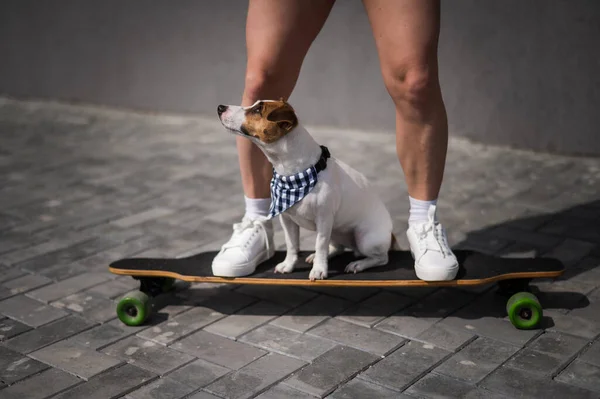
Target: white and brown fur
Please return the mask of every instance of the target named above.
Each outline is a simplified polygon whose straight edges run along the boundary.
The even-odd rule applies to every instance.
[[[342,252],[347,248],[352,249],[357,257],[364,257],[348,264],[345,271],[354,273],[378,266],[387,264],[389,249],[398,247],[392,231],[393,227],[390,215],[383,202],[379,199],[362,174],[332,156],[327,162],[327,168],[320,172],[317,184],[307,196],[279,216],[284,231],[287,253],[284,261],[276,266],[275,271],[281,273],[290,273],[298,263],[300,227],[317,232],[315,252],[305,260],[313,265],[309,275],[310,280],[326,279],[328,274],[328,259]],[[218,111],[221,122],[230,132],[246,137],[259,147],[280,175],[291,175],[304,170],[318,161],[321,154],[321,148],[299,121],[295,112],[289,103],[282,99],[278,101],[270,100],[258,101],[250,107],[230,106],[219,106]]]

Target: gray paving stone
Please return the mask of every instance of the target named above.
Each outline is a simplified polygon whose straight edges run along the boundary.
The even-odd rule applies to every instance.
[[[595,392],[600,393],[600,367],[578,360],[575,360],[556,377],[556,380],[580,387]]]
[[[269,386],[283,379],[295,371],[303,367],[306,363],[300,360],[277,354],[268,354],[245,366],[219,379],[206,387],[205,389],[209,392],[222,397],[234,399],[242,399],[251,398]]]
[[[1,284],[5,287],[8,288],[9,292],[14,295],[23,293],[45,285],[49,284],[53,281],[43,276],[28,274],[3,283]]]
[[[83,379],[87,380],[97,375],[122,363],[122,361],[114,357],[109,356],[80,345],[69,340],[63,340],[29,354],[30,357],[75,375]]]
[[[438,373],[473,384],[477,383],[517,352],[520,348],[502,342],[483,337],[479,337],[468,345],[438,366],[435,370]]]
[[[6,319],[0,319],[0,343],[25,332],[31,330],[31,327],[12,319],[4,318]]]
[[[557,358],[566,359],[576,355],[579,352],[587,345],[588,340],[559,333],[546,332],[546,333],[540,336],[528,346],[529,349],[544,353]]]
[[[335,297],[324,295],[319,296],[289,312],[271,321],[270,324],[300,332],[305,332],[327,319],[333,317],[341,312],[351,304],[351,302]]]
[[[270,388],[262,393],[255,398],[258,399],[279,399],[283,398],[290,399],[305,399],[308,395],[305,393],[294,389],[282,383],[280,383]]]
[[[410,397],[384,387],[360,379],[354,378],[354,379],[345,384],[340,388],[335,391],[329,396],[326,398],[337,399],[371,398],[392,399],[410,399]]]
[[[90,239],[70,245],[64,248],[53,251],[44,252],[34,257],[33,253],[23,256],[23,262],[19,261],[18,266],[24,270],[36,273],[48,267],[49,265],[64,264],[89,256],[95,253],[109,248],[118,245],[118,244],[111,240],[103,237]],[[85,220],[91,222],[90,218]]]
[[[0,302],[0,313],[5,315],[31,327],[38,327],[58,319],[66,316],[68,313],[63,310],[54,308],[35,300],[22,295],[17,295]]]
[[[167,345],[200,329],[227,316],[223,314],[206,307],[196,307],[175,316],[150,328],[144,330],[137,334],[140,337],[156,342],[160,344]]]
[[[568,267],[572,266],[579,262],[592,251],[595,245],[592,243],[568,238],[562,242],[544,255],[545,256],[558,259]]]
[[[537,282],[533,285],[540,290],[536,295],[545,308],[566,313],[572,309],[579,310],[587,302],[586,297],[595,289],[595,285],[587,282],[582,282],[558,280],[558,281],[549,282],[543,281]]]
[[[162,243],[162,239],[152,235],[145,235],[139,238],[134,239],[116,247],[113,247],[85,258],[79,259],[67,264],[60,263],[49,267],[38,272],[40,274],[58,281],[66,279],[87,272],[92,272],[105,271],[108,264],[117,259],[135,255],[137,253]]]
[[[254,345],[266,350],[297,358],[306,361],[311,361],[337,345],[331,340],[309,335],[303,334],[275,326],[271,325],[264,325],[240,337],[239,341]]]
[[[135,337],[129,337],[103,349],[102,352],[108,355],[134,364],[138,367],[146,369],[156,374],[163,375],[168,373],[181,366],[194,360],[194,357],[188,354],[178,352],[170,348],[165,347],[154,342]]]
[[[200,391],[185,399],[220,399],[220,398],[209,393],[202,391]]]
[[[592,320],[570,314],[565,315],[559,312],[551,310],[546,310],[543,315],[552,319],[551,326],[546,326],[546,331],[558,332],[578,336],[583,338],[592,339],[600,334],[600,321]]]
[[[581,355],[580,360],[581,360],[594,365],[600,367],[600,340],[597,340]]]
[[[37,373],[48,368],[48,366],[44,364],[13,351],[0,346],[0,381],[1,381],[7,384],[12,384],[29,376]]]
[[[140,283],[133,279],[128,277],[129,278],[120,278],[102,283],[94,286],[86,290],[86,292],[91,292],[110,299],[114,299],[119,298],[128,292],[138,288]]]
[[[230,315],[257,302],[256,298],[229,290],[221,285],[217,288],[204,284],[204,286],[191,287],[187,293],[183,293],[181,297],[189,298],[191,302],[226,315]]]
[[[231,338],[237,338],[243,334],[259,326],[268,322],[284,313],[288,308],[284,306],[265,301],[260,301],[241,310],[237,313],[221,319],[211,324],[203,329],[209,332]]]
[[[235,291],[243,294],[256,297],[261,299],[278,303],[290,307],[296,307],[304,303],[317,296],[317,294],[308,290],[302,289],[296,287],[280,286],[243,285]]]
[[[573,315],[571,316],[579,317],[596,322],[600,322],[600,301],[596,302],[593,302],[588,305],[584,307],[575,309],[568,314]]]
[[[177,381],[177,382],[197,389],[205,386],[217,379],[228,373],[230,370],[224,367],[200,359],[198,359],[174,371],[168,375],[171,379]]]
[[[467,393],[462,399],[511,399],[511,397],[496,392],[492,392],[481,388],[475,388]]]
[[[63,391],[81,382],[78,378],[70,374],[64,372],[60,370],[51,368],[27,379],[10,386],[0,391],[0,393],[3,399],[41,399],[46,398]],[[41,390],[40,387],[46,387]]]
[[[180,399],[194,391],[194,388],[173,380],[168,377],[163,377],[129,394],[128,397],[132,399]]]
[[[152,373],[148,371],[128,364],[122,366],[108,371],[93,378],[86,382],[64,392],[56,397],[56,399],[78,399],[82,398],[91,399],[98,399],[115,398],[132,391],[144,384],[153,380],[156,376]]]
[[[506,226],[499,226],[492,231],[491,233],[496,237],[527,245],[529,247],[545,252],[550,250],[557,246],[562,242],[561,238],[554,236],[537,232],[532,232]]]
[[[94,323],[74,315],[70,315],[66,317],[47,324],[36,329],[30,330],[11,339],[5,342],[5,346],[22,353],[29,353],[36,350],[76,334],[92,327]]]
[[[312,291],[340,298],[349,301],[357,303],[362,301],[380,291],[380,289],[371,287],[323,287],[311,286],[305,288]]]
[[[385,319],[375,326],[379,330],[409,338],[415,338],[444,317],[460,308],[473,298],[473,294],[467,293],[461,290],[441,289],[424,298],[413,305]]]
[[[441,397],[448,398],[462,398],[475,387],[471,385],[442,375],[430,373],[419,380],[405,391],[406,394],[419,398],[437,398]]]
[[[266,351],[213,334],[201,330],[171,345],[170,347],[184,353],[190,354],[194,356],[230,369],[238,369],[266,354]]]
[[[525,371],[538,375],[541,377],[551,377],[566,363],[568,359],[561,357],[552,356],[529,348],[525,348],[508,361],[504,365],[513,369]]]
[[[158,208],[149,209],[145,211],[132,215],[127,216],[113,221],[111,223],[121,228],[126,228],[134,226],[145,222],[154,220],[165,216],[170,215],[174,212],[172,209],[162,208],[158,207]]]
[[[404,338],[373,329],[371,329],[335,319],[330,319],[311,330],[306,333],[312,335],[333,340],[347,346],[350,346],[368,352],[382,356],[385,355],[405,342]]]
[[[590,283],[600,287],[600,258],[591,256],[585,258],[575,266],[566,270],[562,277],[563,279],[575,282],[579,282]],[[596,246],[600,248],[600,245]]]
[[[415,340],[433,345],[449,351],[456,351],[477,337],[467,330],[463,330],[451,327],[441,324],[435,324],[417,336]]]
[[[25,275],[27,273],[16,267],[11,267],[11,268],[0,270],[0,283],[7,281],[12,280]]]
[[[329,394],[341,384],[350,379],[357,374],[379,359],[377,356],[349,347],[337,346],[314,360],[311,364],[294,374],[283,383],[291,387],[314,396],[323,397]]]
[[[144,325],[138,327],[128,326],[124,325],[120,320],[116,319],[107,323],[101,324],[71,337],[71,340],[81,345],[97,350],[109,345],[117,341],[132,335],[141,330],[148,328],[148,326]]]
[[[51,303],[52,307],[59,309],[66,309],[78,313],[84,317],[93,321],[103,323],[108,321],[117,317],[115,308],[116,306],[116,302],[93,293],[87,292],[82,293],[73,294]]]
[[[12,293],[11,290],[5,287],[0,285],[0,300],[5,300],[3,299],[9,298],[15,295],[15,294]]]
[[[58,299],[67,297],[72,294],[85,290],[87,288],[95,286],[110,279],[104,274],[96,273],[84,273],[44,287],[30,292],[26,295],[45,303],[49,303]]]
[[[388,356],[364,372],[360,377],[392,389],[403,390],[435,366],[451,353],[429,344],[418,343],[411,341]]]
[[[341,320],[361,325],[367,327],[371,327],[388,316],[411,304],[414,300],[413,298],[384,291],[382,291],[361,302],[350,307],[336,317]]]
[[[583,399],[592,398],[597,398],[597,394],[593,394],[591,391],[545,378],[540,378],[533,374],[505,367],[501,367],[484,379],[480,385],[483,388],[504,394],[510,397],[529,398],[554,398],[558,399],[569,398],[579,398]]]
[[[401,312],[385,319],[374,327],[377,329],[389,333],[398,335],[407,338],[414,338],[430,328],[436,323],[442,319],[438,317],[429,317],[425,316],[421,317],[416,317],[408,315],[403,312]]]

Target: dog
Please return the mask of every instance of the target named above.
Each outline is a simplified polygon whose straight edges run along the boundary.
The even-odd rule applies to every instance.
[[[229,105],[218,105],[217,110],[220,121],[229,132],[245,137],[257,145],[273,166],[274,175],[289,177],[307,171],[318,171],[316,182],[308,191],[300,201],[296,202],[278,215],[285,235],[286,258],[274,268],[276,273],[290,273],[298,264],[300,228],[316,232],[315,252],[306,258],[306,262],[313,265],[308,277],[312,281],[326,279],[328,275],[328,260],[350,248],[358,259],[345,266],[345,272],[355,273],[388,263],[388,251],[399,248],[393,232],[393,223],[387,208],[374,192],[364,175],[329,154],[327,148],[319,145],[300,122],[293,107],[282,99],[276,100],[261,100],[248,107]],[[272,194],[275,183],[271,181]]]

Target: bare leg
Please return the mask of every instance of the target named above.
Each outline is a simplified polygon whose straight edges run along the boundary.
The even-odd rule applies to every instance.
[[[397,154],[404,172],[410,197],[427,201],[437,199],[442,182],[445,165],[448,139],[447,118],[439,84],[438,75],[437,49],[440,23],[440,0],[363,0],[371,23],[379,55],[384,82],[396,108],[396,134]]]
[[[310,46],[320,31],[330,12],[335,0],[249,0],[246,32],[248,57],[244,92],[242,98],[242,106],[248,106],[261,99],[277,99],[281,97],[288,99],[292,92],[300,72],[302,63]],[[270,198],[269,184],[272,174],[272,167],[262,152],[250,141],[242,137],[236,137],[241,176],[244,193],[248,198]]]

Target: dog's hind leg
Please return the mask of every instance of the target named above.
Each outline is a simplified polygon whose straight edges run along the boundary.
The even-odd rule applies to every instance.
[[[390,236],[389,232],[385,233],[379,232],[370,232],[364,235],[357,234],[356,240],[357,252],[365,258],[351,262],[346,266],[345,271],[349,273],[357,273],[373,267],[382,266],[388,264],[388,252],[390,248]]]

